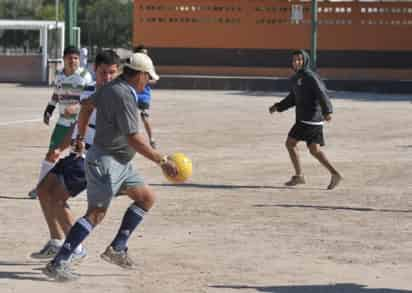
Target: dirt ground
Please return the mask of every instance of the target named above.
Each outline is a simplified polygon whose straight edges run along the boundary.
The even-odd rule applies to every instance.
[[[284,144],[286,135],[294,120],[294,111],[269,116],[267,108],[285,93],[155,90],[152,111],[154,133],[162,153],[181,151],[193,159],[193,176],[187,184],[175,186],[168,183],[154,164],[136,155],[134,164],[156,192],[158,199],[155,206],[135,233],[129,243],[130,252],[139,265],[138,269],[130,272],[104,262],[99,257],[114,235],[129,201],[126,197],[114,200],[108,215],[102,225],[97,227],[85,243],[89,257],[77,268],[82,277],[76,282],[63,284],[50,281],[43,276],[40,270],[46,263],[30,259],[29,254],[40,249],[47,239],[48,234],[37,200],[29,200],[26,194],[35,184],[41,160],[46,151],[51,129],[42,124],[41,117],[51,91],[45,87],[26,87],[13,84],[0,84],[0,137],[2,145],[0,155],[0,293],[106,292],[155,293],[182,292],[239,293],[267,292],[286,293],[412,293],[412,184],[411,97],[404,95],[383,95],[368,93],[333,93],[335,110],[332,122],[325,126],[326,144],[325,153],[346,178],[340,187],[332,191],[325,190],[330,176],[308,152],[304,143],[300,147],[307,184],[297,188],[286,188],[283,184],[292,174],[292,169]],[[76,215],[81,216],[87,207],[85,193],[69,202]]]

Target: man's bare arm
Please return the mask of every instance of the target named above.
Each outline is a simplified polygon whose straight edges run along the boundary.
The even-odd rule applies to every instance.
[[[81,103],[81,107],[77,124],[78,124],[78,136],[82,138],[85,136],[90,117],[95,107],[91,99],[89,97],[88,99],[84,99]]]
[[[138,133],[128,135],[128,142],[130,146],[136,150],[139,154],[161,166],[161,167],[168,175],[173,177],[177,175],[177,170],[175,165],[165,156],[164,156],[157,151],[150,147],[145,141],[144,136]]]

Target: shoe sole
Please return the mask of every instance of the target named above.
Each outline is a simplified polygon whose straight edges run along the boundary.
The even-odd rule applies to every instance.
[[[30,256],[31,258],[41,260],[48,260],[53,259],[56,255],[58,253],[56,253],[52,255],[45,255],[33,253]]]

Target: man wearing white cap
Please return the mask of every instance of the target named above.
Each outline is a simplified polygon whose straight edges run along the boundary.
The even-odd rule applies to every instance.
[[[84,148],[84,138],[89,118],[93,110],[97,109],[96,122],[96,131],[93,146],[87,151],[85,166],[87,185],[88,209],[84,217],[78,219],[67,236],[64,244],[56,256],[43,270],[46,275],[58,281],[70,281],[78,277],[68,265],[70,257],[76,248],[104,218],[111,201],[120,191],[127,194],[133,201],[125,213],[120,227],[114,239],[101,256],[104,260],[118,265],[123,268],[132,269],[134,265],[127,252],[128,248],[127,243],[130,236],[154,203],[155,197],[154,193],[133,168],[131,162],[136,152],[159,165],[169,176],[175,176],[177,172],[175,165],[166,157],[162,155],[145,142],[144,136],[139,131],[138,92],[142,91],[149,79],[159,80],[150,57],[141,53],[134,53],[126,62],[122,75],[113,81],[99,89],[94,95],[82,102],[78,123],[78,135],[76,139],[77,151],[82,152]]]

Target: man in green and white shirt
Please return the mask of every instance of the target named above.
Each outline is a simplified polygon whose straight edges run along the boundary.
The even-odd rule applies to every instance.
[[[41,164],[40,174],[37,184],[40,183],[47,173],[53,168],[59,157],[55,154],[54,150],[61,142],[65,137],[67,133],[71,128],[74,122],[76,122],[78,113],[80,108],[80,96],[83,91],[84,87],[92,82],[92,75],[85,69],[80,67],[80,51],[76,47],[70,46],[64,50],[63,61],[64,59],[64,67],[62,71],[57,74],[55,81],[55,86],[53,94],[44,112],[43,119],[44,123],[48,125],[53,112],[58,104],[59,108],[59,116],[50,139],[49,150]],[[29,197],[33,198],[37,197],[35,190],[29,191]]]

